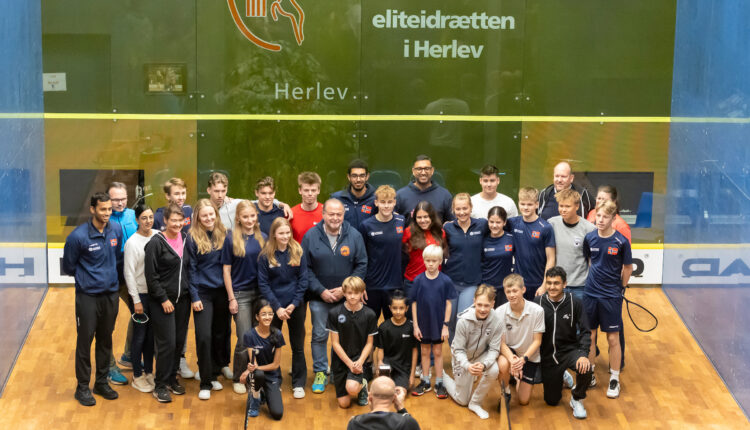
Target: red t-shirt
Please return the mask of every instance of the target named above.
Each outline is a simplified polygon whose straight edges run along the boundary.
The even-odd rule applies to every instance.
[[[412,281],[420,274],[426,271],[426,269],[422,255],[424,248],[418,249],[412,249],[410,243],[411,234],[410,227],[407,227],[402,237],[402,243],[406,243],[409,250],[409,261],[406,267],[404,275],[405,279]],[[440,245],[432,235],[430,231],[424,231],[426,245]],[[441,230],[443,241],[445,241],[445,232]]]
[[[317,224],[322,220],[322,216],[323,204],[318,203],[316,208],[311,211],[307,211],[302,208],[300,203],[292,208],[293,217],[290,222],[292,229],[293,238],[298,242],[301,243],[303,237],[308,230]]]

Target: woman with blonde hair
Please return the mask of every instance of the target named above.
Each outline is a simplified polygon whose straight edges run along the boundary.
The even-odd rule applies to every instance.
[[[287,321],[292,352],[292,385],[294,398],[300,399],[305,396],[304,387],[307,375],[304,347],[306,310],[304,296],[308,286],[307,267],[302,247],[292,237],[291,224],[284,218],[276,218],[271,225],[268,239],[258,259],[258,283],[261,295],[270,303],[275,314],[272,325],[280,330],[283,322]]]
[[[229,311],[232,315],[235,323],[236,345],[234,350],[233,371],[233,388],[236,393],[243,395],[246,391],[245,385],[240,383],[239,376],[245,370],[247,362],[247,352],[243,342],[243,334],[252,327],[252,309],[253,303],[258,297],[258,272],[257,259],[266,240],[266,235],[261,232],[257,209],[250,201],[240,200],[236,207],[231,233],[227,234],[221,254],[221,263],[223,267],[223,278],[229,304]]]
[[[211,390],[220,390],[224,387],[215,378],[221,373],[229,380],[234,376],[228,366],[230,357],[226,345],[230,334],[228,296],[225,288],[221,260],[221,253],[227,233],[219,217],[218,209],[207,199],[200,199],[194,209],[194,218],[188,236],[186,247],[189,258],[189,286],[194,318],[196,345],[199,370],[195,377],[200,380],[199,400],[209,400]]]

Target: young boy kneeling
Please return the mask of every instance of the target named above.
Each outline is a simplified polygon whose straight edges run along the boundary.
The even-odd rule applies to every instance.
[[[331,334],[332,350],[331,370],[333,377],[338,403],[341,408],[348,408],[351,403],[351,397],[356,396],[358,405],[363,406],[368,404],[367,382],[364,374],[371,374],[371,370],[367,368],[366,360],[372,351],[374,337],[377,333],[377,320],[373,311],[363,305],[362,299],[365,288],[365,282],[358,277],[350,276],[343,281],[342,285],[345,301],[331,309],[328,315],[327,328]]]

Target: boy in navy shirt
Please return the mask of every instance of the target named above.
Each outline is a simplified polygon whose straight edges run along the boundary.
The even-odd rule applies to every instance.
[[[75,310],[77,325],[77,336],[75,360],[76,377],[78,382],[74,397],[84,406],[93,406],[96,402],[89,388],[91,365],[90,352],[93,339],[97,339],[95,348],[96,374],[93,393],[110,400],[118,398],[118,394],[109,386],[107,379],[112,351],[112,335],[118,311],[118,261],[122,261],[122,229],[118,224],[109,222],[112,211],[112,205],[109,195],[105,193],[96,193],[91,198],[90,203],[91,221],[77,227],[66,239],[63,258],[63,272],[75,278]]]
[[[184,181],[179,178],[172,178],[162,186],[168,203],[174,203],[181,207],[184,215],[184,225],[182,232],[188,234],[192,220],[193,208],[189,205],[185,204],[186,198],[186,186]],[[154,224],[153,229],[161,231],[165,231],[167,227],[164,218],[164,212],[166,206],[157,209],[154,215]]]
[[[622,325],[622,307],[623,291],[627,286],[633,270],[630,242],[620,233],[616,231],[612,226],[617,210],[615,202],[604,202],[596,208],[596,222],[597,230],[589,233],[584,238],[583,251],[590,264],[589,274],[584,287],[583,303],[590,324],[592,341],[589,356],[593,370],[596,353],[595,349],[598,327],[607,334],[611,374],[607,394],[608,398],[618,398],[620,391],[619,377],[621,362],[621,349],[619,335]]]
[[[258,211],[258,221],[261,230],[264,234],[268,235],[272,223],[276,218],[285,217],[284,209],[280,206],[274,203],[275,199],[275,184],[273,178],[267,176],[258,180],[256,184],[255,191],[256,198],[258,199],[255,205]]]
[[[555,239],[553,230],[549,223],[541,219],[536,213],[538,206],[538,192],[535,188],[525,187],[519,190],[519,209],[522,215],[517,217],[510,218],[505,226],[505,230],[513,233],[513,243],[515,250],[515,262],[514,273],[520,274],[523,278],[526,289],[524,295],[525,300],[533,300],[534,296],[544,294],[545,290],[543,283],[545,271],[555,266]]]
[[[331,334],[332,351],[331,368],[339,407],[348,408],[351,404],[351,396],[356,396],[358,405],[363,406],[368,405],[368,398],[366,374],[372,375],[371,364],[366,362],[373,348],[374,337],[377,333],[377,320],[373,311],[363,305],[362,299],[365,289],[365,284],[363,280],[355,276],[350,276],[343,281],[342,286],[345,301],[329,310],[327,327]]]
[[[384,320],[391,317],[388,305],[391,292],[402,287],[401,256],[405,217],[394,213],[396,191],[388,185],[382,185],[375,192],[376,199],[374,204],[378,209],[378,213],[374,216],[363,221],[360,227],[360,232],[364,240],[368,257],[367,267],[365,300],[367,305],[374,311],[377,319],[383,312]]]

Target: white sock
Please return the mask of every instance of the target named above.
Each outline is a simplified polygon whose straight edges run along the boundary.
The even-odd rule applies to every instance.
[[[483,409],[480,405],[472,403],[469,403],[468,408],[468,409],[474,412],[481,419],[488,419],[489,417],[489,413]]]
[[[611,375],[610,379],[612,380],[613,379],[618,381],[619,383],[619,377],[620,371],[611,370]]]

